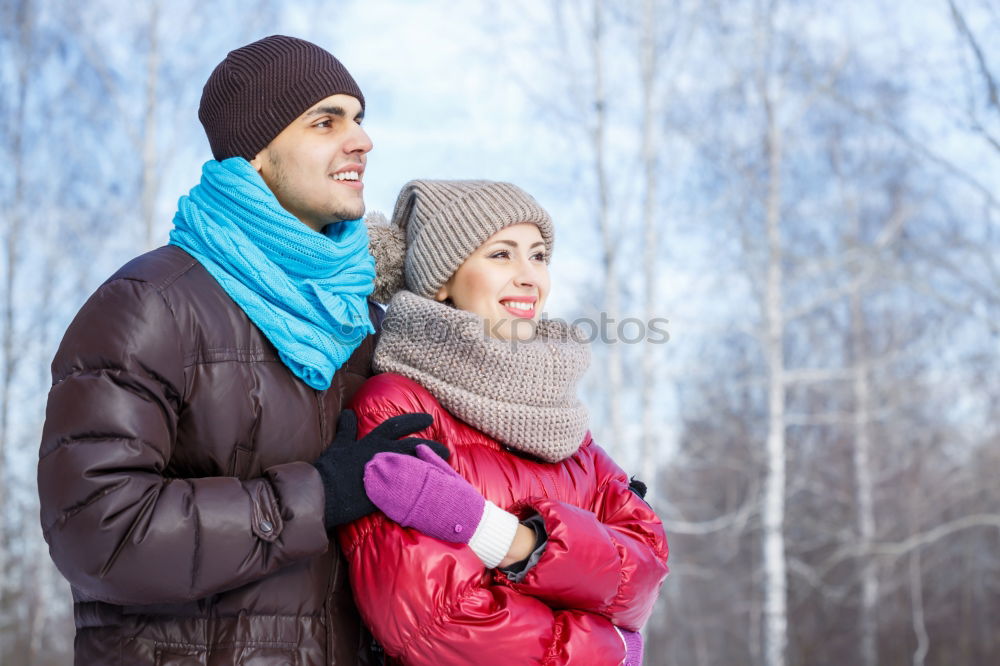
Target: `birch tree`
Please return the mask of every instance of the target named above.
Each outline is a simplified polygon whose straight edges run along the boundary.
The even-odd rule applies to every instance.
[[[12,161],[14,182],[8,205],[4,206],[3,250],[4,282],[0,336],[3,370],[0,379],[0,634],[5,633],[16,620],[16,610],[11,599],[14,586],[10,583],[17,578],[9,555],[16,536],[12,528],[15,522],[7,519],[10,514],[11,491],[14,486],[8,452],[12,434],[11,417],[14,406],[12,387],[19,372],[21,339],[18,329],[18,306],[16,297],[22,270],[22,236],[25,224],[25,201],[26,177],[24,135],[26,124],[28,88],[32,65],[34,8],[29,0],[22,0],[12,8],[9,26],[11,30],[5,37],[11,47],[16,88],[6,112],[10,121],[7,125],[6,150]]]
[[[781,102],[769,69],[773,36],[773,4],[755,19],[758,27],[755,43],[759,59],[755,82],[764,112],[764,151],[767,163],[764,179],[766,184],[765,221],[767,244],[767,267],[764,320],[766,329],[765,357],[768,370],[768,408],[767,449],[762,516],[763,530],[764,609],[764,665],[769,666],[784,666],[787,641],[787,591],[784,530],[786,469],[784,326],[782,200],[783,139],[776,108]]]
[[[610,213],[611,197],[609,182],[610,175],[605,153],[607,115],[609,104],[605,83],[606,37],[606,21],[603,0],[591,0],[591,17],[589,46],[592,71],[592,101],[593,115],[590,122],[590,138],[593,157],[593,179],[596,185],[595,200],[595,220],[601,242],[601,260],[603,280],[602,310],[612,322],[620,320],[619,244],[617,240],[618,230],[613,223]],[[623,387],[623,363],[621,345],[613,343],[606,346],[608,380],[606,396],[609,429],[614,437],[624,433],[622,409]]]
[[[151,0],[148,4],[148,51],[146,57],[144,95],[141,131],[141,170],[140,201],[144,248],[154,248],[154,226],[161,171],[158,156],[157,132],[158,122],[159,76],[161,65],[159,30],[160,0]]]

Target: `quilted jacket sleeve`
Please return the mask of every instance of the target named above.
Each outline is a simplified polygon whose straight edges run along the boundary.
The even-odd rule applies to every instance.
[[[271,467],[263,477],[242,481],[234,477],[170,478],[165,471],[174,449],[185,387],[184,360],[177,323],[160,290],[144,282],[119,278],[103,285],[85,305],[69,328],[55,358],[38,468],[42,528],[57,567],[77,590],[90,598],[123,605],[165,603],[194,600],[256,580],[293,561],[322,553],[329,546],[322,519],[323,494],[320,479],[310,463],[296,462]]]
[[[439,541],[408,528],[403,528],[377,513],[340,529],[339,542],[349,563],[350,578],[362,617],[389,655],[401,659],[403,663],[448,665],[483,664],[568,664],[619,665],[625,656],[621,637],[607,618],[562,604],[557,608],[495,580],[468,546]],[[435,415],[434,408],[403,392],[382,392],[375,396],[367,388],[381,378],[374,378],[355,396],[354,406],[359,418],[359,433],[366,432],[386,418],[405,412],[424,411]],[[434,436],[431,431],[419,435]]]
[[[661,522],[646,502],[629,489],[627,476],[598,445],[590,444],[577,454],[591,457],[599,482],[589,510],[548,498],[531,498],[521,502],[510,510],[522,516],[537,512],[545,521],[548,539],[543,555],[519,583],[509,583],[513,589],[546,602],[597,613],[626,629],[639,630],[651,613],[661,584],[668,573],[667,561],[668,547]],[[580,571],[587,571],[587,585],[580,585]],[[504,583],[507,577],[497,574],[498,582]]]

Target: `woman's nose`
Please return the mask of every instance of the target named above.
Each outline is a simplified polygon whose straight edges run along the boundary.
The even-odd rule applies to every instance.
[[[515,285],[532,287],[538,283],[538,279],[535,268],[530,261],[523,260],[518,263],[517,271],[514,278]]]

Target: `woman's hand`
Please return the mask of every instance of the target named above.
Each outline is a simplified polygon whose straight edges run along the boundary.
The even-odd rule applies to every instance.
[[[516,517],[490,503],[428,446],[418,444],[415,457],[391,453],[379,453],[365,466],[364,481],[365,489],[371,501],[391,519],[403,526],[414,528],[427,535],[446,541],[468,544],[488,568],[512,563],[528,557],[535,546],[534,531],[519,524]]]
[[[519,523],[512,543],[506,555],[499,564],[499,568],[506,568],[529,557],[537,546],[537,537],[535,531],[523,524]]]
[[[468,543],[479,524],[484,512],[485,502],[484,497],[427,446],[417,446],[415,457],[391,453],[379,453],[366,465],[363,479],[366,491],[371,501],[390,518],[401,525],[414,528],[428,535],[442,540],[460,543]]]
[[[641,633],[627,630],[620,627],[616,627],[621,635],[626,647],[626,655],[624,660],[622,666],[641,666],[643,655],[643,641]]]

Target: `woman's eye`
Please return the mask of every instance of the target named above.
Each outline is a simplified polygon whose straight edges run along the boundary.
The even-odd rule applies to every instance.
[[[547,260],[547,255],[543,252],[538,252],[532,256],[533,260],[544,262]]]
[[[510,254],[508,250],[501,250],[493,253],[488,257],[493,258],[502,258],[504,259],[509,258]]]

